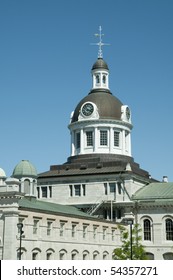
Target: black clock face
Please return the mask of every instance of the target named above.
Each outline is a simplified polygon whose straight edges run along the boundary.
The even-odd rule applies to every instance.
[[[130,110],[127,106],[126,111],[126,115],[127,119],[130,119]]]
[[[93,105],[91,103],[87,103],[83,105],[82,110],[83,115],[88,116],[89,116],[93,113],[94,109]]]

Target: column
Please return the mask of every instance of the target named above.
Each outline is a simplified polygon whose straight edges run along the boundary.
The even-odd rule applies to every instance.
[[[17,258],[17,250],[19,246],[19,242],[18,242],[16,237],[18,232],[17,226],[18,220],[18,211],[16,210],[13,210],[9,211],[4,211],[4,233],[3,252],[3,259],[6,260],[16,260]]]

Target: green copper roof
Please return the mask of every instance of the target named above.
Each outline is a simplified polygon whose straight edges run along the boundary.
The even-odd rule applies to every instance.
[[[68,206],[60,204],[53,203],[45,201],[38,200],[35,198],[25,198],[25,197],[19,201],[19,207],[28,209],[36,211],[45,212],[51,212],[55,214],[59,213],[60,214],[71,216],[78,216],[82,217],[87,218],[87,217],[91,219],[91,216],[88,214],[81,211],[75,207],[71,206]]]
[[[37,172],[35,167],[27,160],[23,160],[18,164],[17,164],[13,171],[12,177],[13,176],[15,178],[19,178],[19,179],[26,176],[27,177],[32,177],[36,178],[37,176]]]
[[[139,190],[133,195],[132,199],[135,200],[143,200],[160,199],[173,199],[173,183],[161,183],[157,182],[159,183],[152,183],[148,185],[143,187],[143,188]]]

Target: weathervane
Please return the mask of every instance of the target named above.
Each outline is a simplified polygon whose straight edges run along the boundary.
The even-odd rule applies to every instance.
[[[106,45],[110,45],[111,44],[107,44],[102,42],[102,38],[104,35],[102,32],[102,28],[103,27],[99,26],[99,33],[93,34],[97,37],[99,37],[99,42],[97,43],[93,43],[90,45],[98,45],[99,47],[98,54],[98,58],[103,58],[103,55],[102,46]]]

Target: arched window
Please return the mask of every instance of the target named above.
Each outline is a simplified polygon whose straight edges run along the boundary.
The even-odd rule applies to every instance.
[[[169,218],[167,218],[165,222],[166,224],[165,223],[166,235],[166,240],[171,240],[172,242],[173,238],[173,220]]]
[[[99,75],[96,75],[96,83],[99,84],[100,83],[100,79]]]
[[[144,240],[152,241],[151,240],[151,223],[149,219],[145,219],[143,222],[143,228],[144,236]]]
[[[103,84],[107,83],[106,82],[106,75],[103,75],[102,81],[103,79]]]
[[[163,259],[166,260],[173,260],[173,253],[169,252],[164,254],[163,255]]]
[[[39,260],[40,258],[41,250],[38,248],[34,248],[32,251],[32,260]]]
[[[109,254],[107,251],[104,251],[103,254],[103,260],[108,260]]]
[[[24,193],[29,194],[30,194],[30,180],[29,179],[25,179],[24,182]]]
[[[149,252],[146,252],[146,256],[148,260],[154,260],[154,254]]]
[[[67,251],[63,249],[59,251],[59,259],[61,260],[65,260],[66,259]]]
[[[46,252],[46,260],[53,260],[54,259],[54,255],[55,251],[52,249],[48,249]]]
[[[77,260],[78,258],[78,256],[79,252],[77,250],[73,250],[71,253],[71,259],[73,260]]]
[[[83,256],[83,260],[89,260],[89,252],[85,250],[85,252],[84,250],[82,254]]]
[[[94,251],[93,254],[93,260],[98,260],[99,258],[99,252],[98,251]]]

